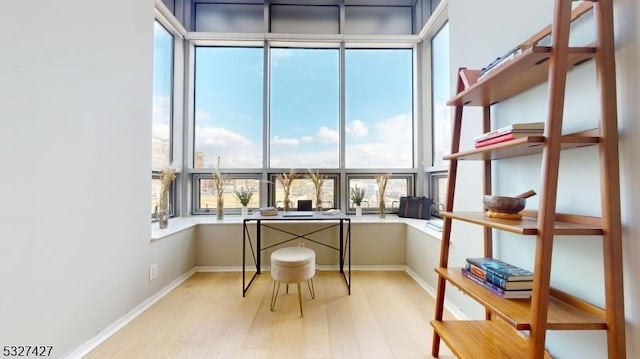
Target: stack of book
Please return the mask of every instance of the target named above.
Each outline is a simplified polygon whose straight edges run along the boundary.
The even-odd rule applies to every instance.
[[[462,270],[462,274],[497,295],[504,298],[511,299],[526,299],[531,297],[533,285],[533,273],[529,271],[504,262],[493,258],[467,258],[465,266]]]
[[[506,126],[483,134],[474,138],[476,148],[487,146],[493,144],[504,142],[519,138],[530,136],[539,136],[543,134],[544,128],[544,122],[533,122],[531,123],[519,123]]]
[[[263,216],[276,216],[278,213],[277,209],[274,207],[263,207],[265,208],[260,208],[260,214]]]

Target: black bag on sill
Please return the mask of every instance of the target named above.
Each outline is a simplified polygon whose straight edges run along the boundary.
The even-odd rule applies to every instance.
[[[398,212],[398,216],[401,217],[423,219],[430,219],[431,215],[432,205],[432,199],[425,197],[404,196],[406,197],[400,197],[400,202]]]

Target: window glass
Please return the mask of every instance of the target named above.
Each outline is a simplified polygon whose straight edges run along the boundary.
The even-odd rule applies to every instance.
[[[379,192],[377,183],[375,177],[355,177],[355,176],[348,179],[349,194],[352,189],[357,187],[365,190],[364,199],[361,204],[363,211],[378,211],[379,201],[378,196]],[[397,209],[399,206],[399,201],[400,197],[408,195],[411,187],[411,176],[407,176],[405,177],[390,177],[387,183],[385,194],[385,209],[390,210]],[[353,209],[355,207],[350,199],[349,202],[349,209]]]
[[[335,168],[339,166],[339,49],[312,49],[272,48],[270,54],[271,88],[270,101],[270,168]]]
[[[262,168],[263,104],[263,48],[219,47],[197,47],[195,53],[195,93],[194,168],[216,168],[218,156],[222,158],[225,168]]]
[[[161,186],[158,171],[172,163],[172,122],[173,100],[173,78],[174,66],[173,61],[174,49],[174,40],[172,34],[162,26],[159,22],[155,21],[154,26],[153,78],[153,88],[152,133],[151,163],[152,167],[152,171],[151,194],[151,218],[155,219],[155,211],[159,201]],[[170,204],[173,204],[173,186],[169,191]],[[174,213],[173,205],[171,205],[170,212]]]
[[[452,124],[451,113],[451,107],[447,106],[447,102],[451,96],[449,53],[449,36],[448,23],[446,23],[432,39],[431,45],[432,53],[432,99],[433,119],[432,123],[433,145],[433,166],[445,165],[448,161],[443,160],[442,157],[450,153]]]
[[[312,208],[316,208],[315,187],[313,181],[305,177],[294,179],[291,185],[289,197],[289,206],[294,211],[297,207],[298,200],[312,200]],[[336,201],[336,187],[337,177],[332,176],[325,179],[321,188],[322,209],[337,208]],[[276,180],[274,175],[273,179],[273,183],[275,183],[275,198],[274,205],[280,209],[284,208],[284,189],[280,183]]]
[[[247,207],[251,209],[259,208],[260,190],[259,179],[247,178],[230,178],[225,186],[223,194],[225,210],[241,209],[242,205],[240,201],[234,193],[242,188],[249,189],[253,194]],[[203,176],[197,179],[199,194],[197,203],[198,207],[197,211],[206,213],[209,212],[214,213],[217,206],[217,195],[213,179],[209,175],[207,179]]]
[[[345,54],[346,108],[346,168],[413,168],[413,148],[412,49],[348,49]]]
[[[153,69],[153,106],[152,129],[152,169],[159,170],[171,162],[171,135],[173,72],[173,36],[161,24],[156,21],[154,25],[154,46]]]

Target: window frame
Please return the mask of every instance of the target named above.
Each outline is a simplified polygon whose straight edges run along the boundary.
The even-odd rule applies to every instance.
[[[358,179],[375,180],[376,176],[382,173],[371,174],[373,173],[358,173],[355,172],[346,174],[345,184],[346,188],[346,214],[355,214],[355,206],[351,206],[350,191],[351,191],[350,182],[353,179]],[[398,180],[399,179],[405,179],[407,183],[406,185],[407,191],[406,196],[413,196],[415,193],[415,183],[416,175],[413,173],[391,173],[390,179]],[[390,205],[385,202],[385,213],[390,214],[397,214],[399,209],[399,197],[397,201],[393,201]],[[366,207],[362,207],[362,214],[372,214],[379,213],[379,209],[377,206],[373,207],[368,206]]]
[[[171,55],[170,53],[171,64],[170,85],[169,83],[170,93],[168,97],[170,101],[168,110],[169,116],[169,142],[168,165],[172,164],[174,160],[174,129],[175,115],[174,117],[176,88],[175,89],[176,79],[176,36],[160,18],[154,18],[154,30],[156,24],[162,28],[171,38]],[[179,175],[177,172],[176,178],[172,183],[169,192],[169,204],[170,212],[169,217],[175,217],[178,212],[176,209],[177,197],[176,182],[177,184]],[[153,168],[153,141],[152,143],[152,163],[151,180],[160,179],[161,172],[162,168]],[[158,221],[157,214],[153,212],[151,214],[151,221],[154,222]],[[155,62],[155,50],[153,56],[153,62]],[[156,96],[155,91],[153,91],[152,98]],[[152,123],[152,132],[153,130],[153,121]]]
[[[276,189],[278,185],[277,176],[283,173],[289,173],[287,172],[279,172],[275,171],[273,172],[269,172],[268,177],[268,189],[267,194],[268,202],[268,206],[272,206],[278,208],[276,201]],[[319,172],[320,175],[326,176],[325,181],[329,180],[334,182],[334,192],[332,197],[333,205],[331,208],[340,208],[340,174],[333,172]],[[307,176],[308,172],[300,170],[296,171],[298,179],[303,179],[310,180]],[[312,193],[312,198],[315,202],[315,193]],[[323,203],[323,209],[329,209],[329,207],[324,208],[324,201]],[[295,210],[296,206],[292,206],[291,209]]]
[[[192,200],[193,206],[192,214],[197,215],[215,215],[217,210],[216,208],[201,208],[200,203],[201,197],[200,180],[213,180],[213,175],[210,171],[209,173],[194,173],[191,175],[192,179]],[[261,175],[258,173],[224,173],[223,171],[222,175],[231,180],[256,180],[259,184],[256,189],[257,192],[253,195],[258,197],[258,202],[259,204],[257,208],[249,207],[249,210],[254,210],[262,207],[260,199],[262,196]],[[241,214],[241,208],[230,208],[227,206],[224,207],[224,214],[235,215]]]

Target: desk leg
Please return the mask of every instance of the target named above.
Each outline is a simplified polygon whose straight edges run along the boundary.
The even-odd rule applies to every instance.
[[[242,227],[243,232],[242,253],[242,296],[245,297],[246,292],[245,287],[246,289],[245,282],[245,266],[246,258],[245,260],[246,254],[246,246],[247,222],[243,220],[243,229]]]
[[[339,267],[340,273],[344,273],[344,242],[343,244],[344,236],[344,232],[343,228],[344,224],[344,220],[340,218],[339,235],[339,243],[340,241],[339,248],[340,248],[339,253]]]
[[[256,230],[257,230],[257,240],[256,257],[257,255],[256,264],[256,271],[259,275],[261,272],[261,221],[257,220]]]
[[[350,218],[347,223],[347,231],[348,251],[349,252],[348,259],[349,263],[348,264],[349,275],[348,288],[348,294],[351,295],[351,225]]]

